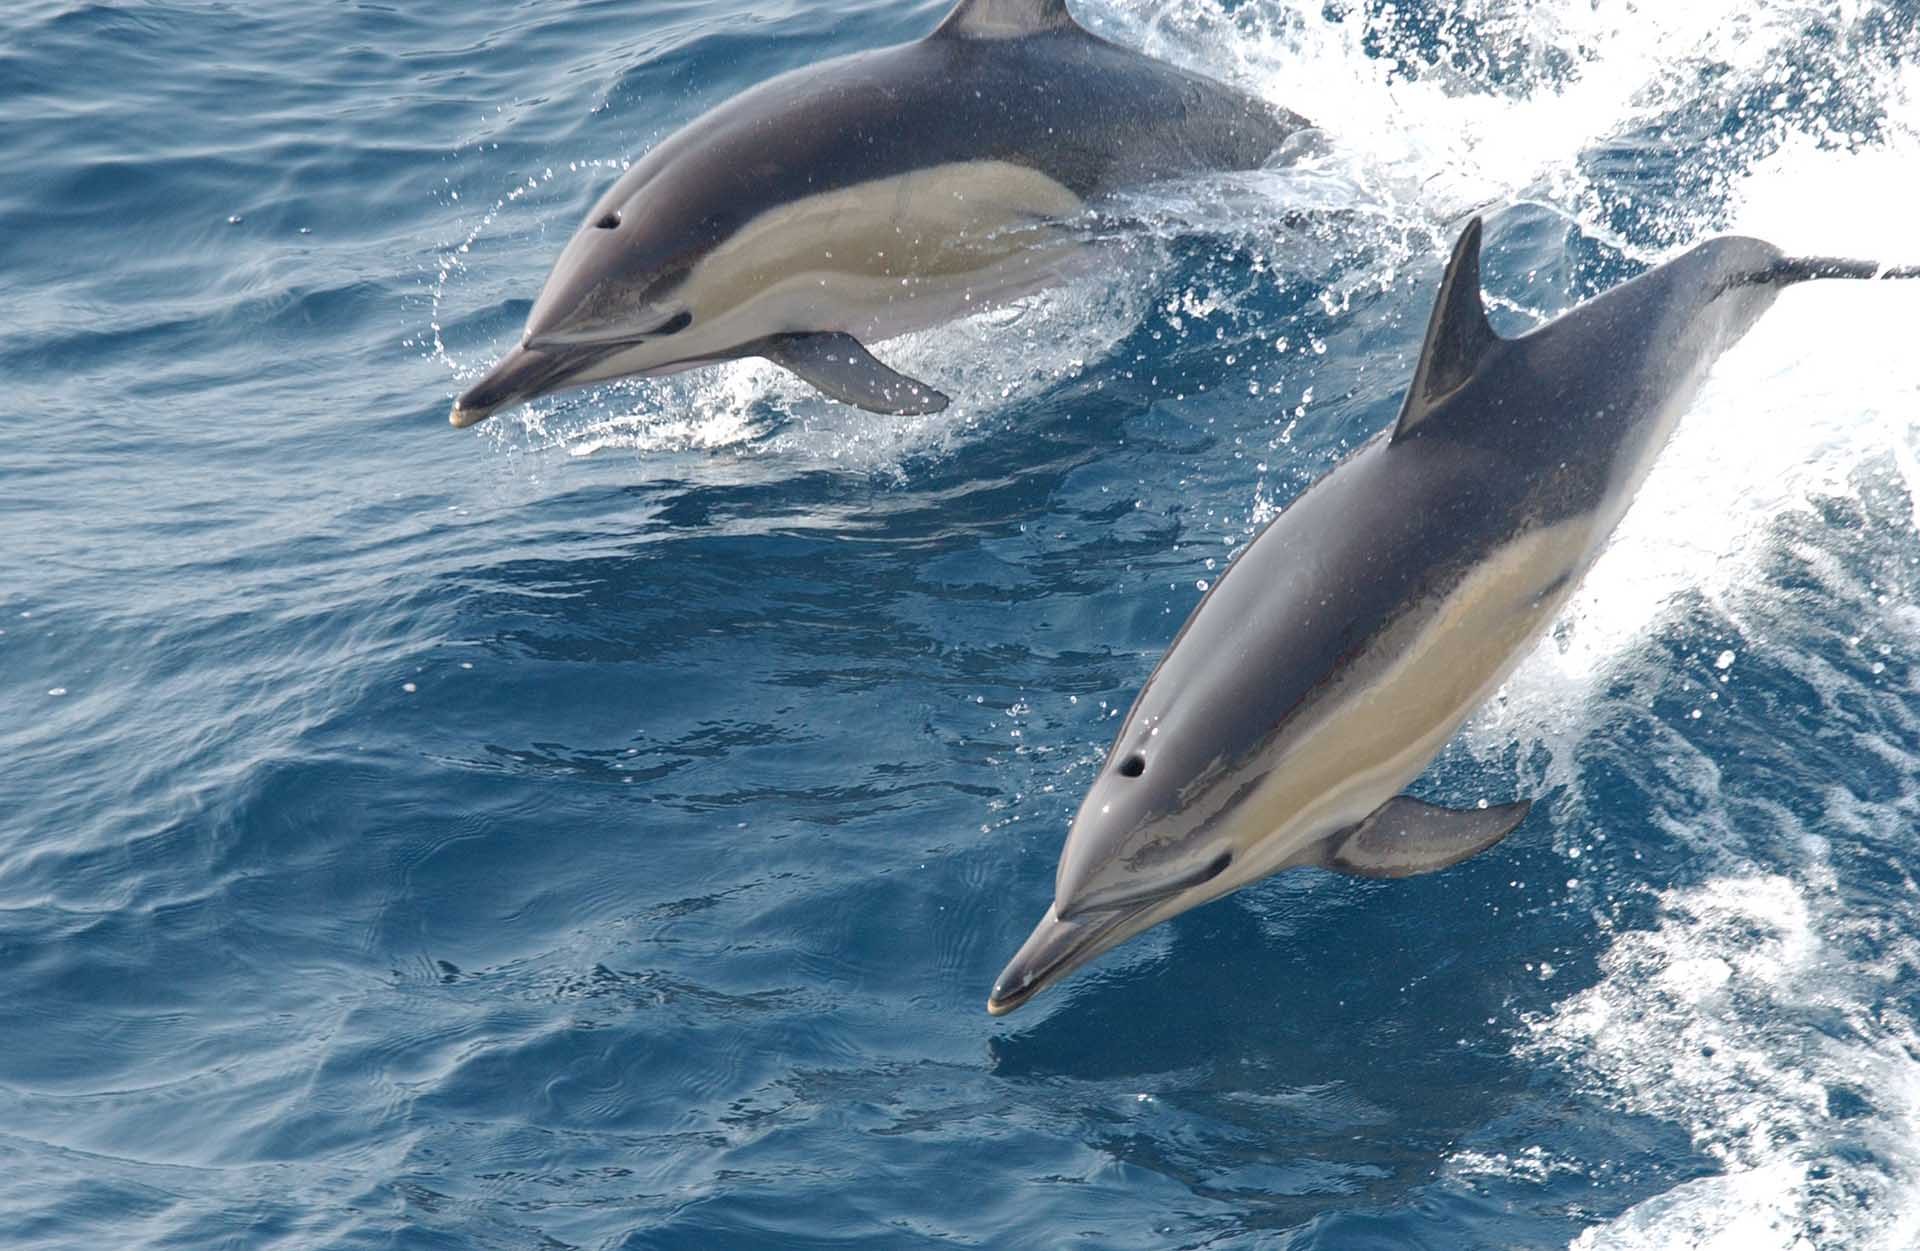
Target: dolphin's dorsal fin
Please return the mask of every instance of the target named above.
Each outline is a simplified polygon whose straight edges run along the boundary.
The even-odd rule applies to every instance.
[[[1008,38],[1062,29],[1075,30],[1080,29],[1068,11],[1064,0],[960,0],[930,37]]]
[[[1482,235],[1482,220],[1477,216],[1470,221],[1457,242],[1445,272],[1416,370],[1392,437],[1396,442],[1411,432],[1440,404],[1469,380],[1489,350],[1500,341],[1488,319],[1481,294],[1479,261]]]

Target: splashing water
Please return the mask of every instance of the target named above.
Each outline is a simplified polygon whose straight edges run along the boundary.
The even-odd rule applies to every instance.
[[[1911,919],[1849,917],[1851,843],[1775,809],[1760,820],[1699,733],[1735,706],[1749,673],[1770,668],[1806,680],[1824,705],[1905,699],[1819,652],[1824,635],[1782,607],[1787,581],[1847,626],[1848,652],[1920,645],[1920,619],[1903,607],[1912,588],[1920,384],[1908,347],[1920,292],[1900,284],[1824,283],[1793,289],[1719,366],[1606,554],[1552,635],[1466,733],[1468,752],[1487,765],[1518,759],[1523,783],[1565,796],[1556,848],[1601,906],[1642,895],[1627,864],[1595,865],[1593,742],[1653,718],[1641,754],[1674,797],[1655,801],[1652,822],[1689,857],[1685,884],[1655,890],[1647,924],[1613,930],[1588,986],[1513,1025],[1516,1056],[1559,1067],[1584,1099],[1679,1125],[1718,1170],[1650,1197],[1579,1235],[1575,1247],[1903,1247],[1920,1231],[1920,1076],[1912,1005],[1895,990],[1916,928]],[[1007,309],[897,341],[887,353],[905,372],[940,378],[954,360],[986,362],[938,417],[883,421],[826,404],[773,366],[754,361],[561,398],[494,425],[496,441],[524,449],[752,455],[792,472],[825,464],[872,472],[993,436],[1001,408],[1124,369],[1130,336],[1161,325],[1176,343],[1200,342],[1237,314],[1257,317],[1270,288],[1306,280],[1330,314],[1427,284],[1461,217],[1490,212],[1492,302],[1529,324],[1720,229],[1757,234],[1789,250],[1911,263],[1920,256],[1910,203],[1920,156],[1920,91],[1912,14],[1870,3],[1519,4],[1477,0],[1437,16],[1409,5],[1115,1],[1078,7],[1095,31],[1234,81],[1313,118],[1327,142],[1293,166],[1146,191],[1127,203],[1148,226],[1135,273],[1088,278]],[[483,231],[545,179],[509,190],[443,262],[434,291],[434,354],[462,377],[479,367],[446,351],[440,309]],[[1911,788],[1882,803],[1851,801],[1846,819],[1878,841],[1903,841],[1920,807]],[[1282,457],[1310,412],[1252,398],[1247,430]],[[1535,1150],[1497,1158],[1462,1150],[1456,1169],[1545,1178],[1562,1168]],[[1882,534],[1863,557],[1819,520],[1849,505]],[[1232,277],[1181,256],[1196,229],[1234,260]],[[1890,731],[1872,742],[1911,774],[1917,735]],[[1327,349],[1315,335],[1289,331],[1281,350],[1317,356]],[[1240,537],[1272,511],[1262,478]]]
[[[1609,550],[1546,642],[1419,787],[1436,798],[1538,799],[1517,837],[1446,874],[1389,885],[1285,874],[1141,938],[1026,1015],[990,1023],[978,999],[1050,892],[1060,835],[1125,706],[1200,594],[1259,523],[1394,415],[1446,250],[1467,213],[1488,215],[1487,283],[1499,328],[1517,332],[1721,229],[1754,232],[1794,251],[1919,262],[1920,36],[1908,1],[1072,0],[1094,30],[1233,81],[1315,119],[1321,132],[1291,165],[1148,188],[1114,207],[1131,247],[1116,266],[1011,308],[884,345],[880,354],[956,395],[949,412],[899,421],[834,407],[762,361],[570,393],[456,435],[441,403],[504,349],[584,205],[651,143],[727,94],[788,68],[926,29],[934,13],[873,3],[451,6],[17,4],[12,9],[0,144],[26,176],[0,184],[0,349],[15,410],[5,483],[0,783],[0,1229],[46,1247],[149,1246],[1484,1246],[1898,1251],[1919,1242],[1920,701],[1918,284],[1818,283],[1791,289],[1714,373]]]

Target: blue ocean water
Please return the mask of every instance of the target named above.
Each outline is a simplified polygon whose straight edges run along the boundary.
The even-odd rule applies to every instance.
[[[1423,795],[1540,801],[1507,844],[1444,875],[1391,884],[1289,874],[1173,921],[1001,1021],[982,1011],[992,978],[1048,903],[1060,837],[1124,707],[1208,582],[1267,516],[1396,411],[1447,242],[1466,212],[1487,211],[1495,318],[1517,331],[1716,229],[1752,229],[1792,249],[1915,260],[1920,18],[1910,2],[1709,0],[1660,11],[1579,0],[1407,4],[1076,0],[1093,29],[1268,94],[1326,129],[1325,152],[1297,167],[1142,191],[1124,265],[1015,309],[889,345],[886,357],[956,395],[947,414],[896,420],[833,407],[759,363],[586,392],[454,433],[446,404],[512,338],[560,244],[621,163],[732,92],[788,67],[925,32],[943,5],[834,0],[315,5],[17,0],[0,19],[0,762],[0,1245],[11,1247],[1905,1248],[1920,1243],[1920,890],[1917,886],[1920,384],[1910,289],[1796,290],[1721,367],[1568,618],[1421,783]]]

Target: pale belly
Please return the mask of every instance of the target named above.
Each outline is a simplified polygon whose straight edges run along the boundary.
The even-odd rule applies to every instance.
[[[1466,720],[1510,676],[1561,610],[1596,551],[1596,517],[1587,516],[1530,533],[1502,548],[1432,610],[1380,640],[1374,655],[1354,669],[1368,676],[1351,680],[1304,724],[1286,734],[1276,753],[1247,770],[1266,773],[1264,782],[1231,816],[1231,837],[1241,849],[1220,893],[1292,865],[1318,861],[1323,840],[1354,825],[1399,793],[1421,773]]]
[[[605,369],[633,373],[692,358],[721,357],[770,334],[836,330],[866,341],[882,341],[997,307],[1065,281],[1089,265],[1089,251],[1062,222],[1082,212],[1082,203],[1069,190],[1036,171],[1001,162],[973,162],[939,167],[806,198],[756,218],[694,268],[679,294],[696,319],[689,331],[607,362]]]

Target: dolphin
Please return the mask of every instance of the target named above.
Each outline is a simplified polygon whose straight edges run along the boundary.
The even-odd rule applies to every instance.
[[[1306,865],[1362,877],[1395,878],[1441,870],[1498,843],[1527,816],[1530,800],[1457,810],[1401,794],[1530,650],[1595,561],[1715,360],[1747,331],[1787,285],[1814,278],[1920,277],[1920,267],[1885,269],[1866,262],[1794,258],[1753,237],[1714,238],[1516,339],[1493,331],[1480,294],[1481,221],[1474,218],[1454,248],[1399,418],[1295,498],[1244,550],[1197,606],[1137,697],[1065,838],[1051,906],[993,986],[986,1009],[1001,1016],[1128,937],[1274,873]]]
[[[521,342],[454,402],[450,424],[461,428],[550,392],[621,377],[664,374],[750,355],[772,360],[835,399],[880,413],[930,413],[948,403],[943,394],[880,363],[864,345],[993,307],[1059,282],[1090,256],[1067,223],[1104,193],[1198,170],[1255,168],[1274,156],[1306,120],[1243,93],[1092,35],[1073,21],[1062,0],[961,0],[934,32],[917,42],[846,56],[779,76],[730,99],[658,144],[597,201],[560,256],[531,311]]]

